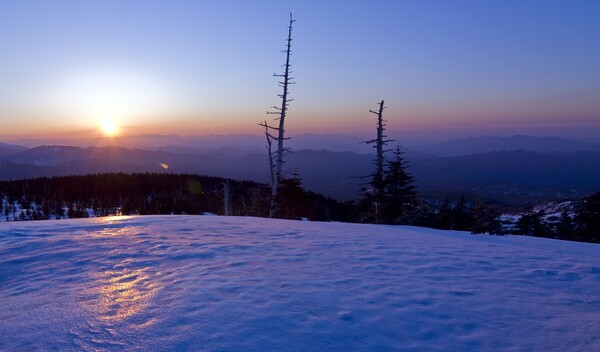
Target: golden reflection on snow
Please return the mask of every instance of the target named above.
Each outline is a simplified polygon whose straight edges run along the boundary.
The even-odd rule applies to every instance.
[[[107,323],[114,323],[123,321],[145,311],[149,307],[152,297],[155,296],[160,287],[147,272],[145,268],[133,269],[123,268],[121,269],[109,270],[98,273],[97,278],[98,285],[95,290],[98,296],[95,306],[95,312],[100,320]]]
[[[133,226],[129,226],[117,227],[110,226],[94,232],[91,234],[95,237],[104,237],[119,236],[134,235],[139,232],[139,228]],[[103,217],[95,219],[95,224],[106,225],[118,225],[122,223],[131,218],[131,216],[111,216],[109,217]]]
[[[112,225],[113,224],[117,224],[126,220],[130,219],[132,216],[124,215],[114,215],[116,216],[99,217],[94,219],[96,224],[108,224]]]
[[[95,219],[96,224],[106,225],[90,234],[110,249],[108,256],[99,262],[100,266],[97,270],[90,272],[91,280],[91,285],[87,287],[83,295],[86,308],[97,323],[112,325],[124,323],[131,327],[142,329],[154,324],[155,320],[151,312],[152,300],[161,288],[159,275],[146,265],[135,259],[137,257],[130,246],[137,241],[141,229],[137,226],[126,226],[126,221],[131,216],[113,216]]]
[[[102,237],[123,236],[131,235],[135,234],[136,228],[134,227],[125,227],[121,228],[108,228],[97,231],[95,231],[92,235],[95,237]]]

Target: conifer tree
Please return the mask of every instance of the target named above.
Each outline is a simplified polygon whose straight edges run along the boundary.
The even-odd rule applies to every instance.
[[[456,205],[453,209],[453,229],[460,231],[466,230],[470,227],[471,223],[471,216],[469,208],[467,206],[467,200],[462,193]]]
[[[494,208],[481,199],[477,199],[473,211],[473,223],[471,231],[474,234],[483,234],[487,233],[493,235],[502,235],[502,229],[500,221],[498,219],[500,213]]]
[[[542,221],[543,212],[535,212],[531,204],[527,204],[525,208],[525,214],[522,215],[517,224],[519,232],[523,235],[541,237],[547,237],[547,229],[545,225]]]
[[[437,224],[437,228],[449,230],[452,229],[453,223],[453,213],[449,197],[445,197],[445,198],[439,210]]]
[[[568,209],[564,209],[561,213],[558,224],[556,226],[556,232],[557,238],[566,239],[572,239],[573,237],[574,227],[573,220],[569,213]]]
[[[576,239],[582,241],[600,243],[600,192],[597,192],[592,195],[583,199],[577,208],[577,214],[575,218],[576,226]]]
[[[391,223],[396,223],[405,222],[404,218],[407,212],[415,210],[416,195],[413,176],[406,171],[407,165],[399,144],[397,144],[394,154],[394,159],[387,163],[387,168],[384,173],[384,177],[383,181],[384,187],[384,214],[386,222]]]
[[[309,213],[310,205],[306,193],[302,188],[302,182],[296,169],[290,176],[283,179],[280,184],[276,202],[276,213],[278,217],[289,219],[297,219],[301,217],[309,217]]]

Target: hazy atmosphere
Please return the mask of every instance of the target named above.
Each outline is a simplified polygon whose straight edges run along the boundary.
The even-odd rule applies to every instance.
[[[295,17],[291,63],[296,84],[291,87],[291,104],[286,129],[290,136],[306,133],[370,134],[375,122],[367,111],[384,98],[389,133],[403,142],[415,143],[475,135],[549,135],[589,142],[600,139],[600,20],[600,2],[594,1],[158,1],[16,1],[0,1],[0,140],[6,142],[29,138],[58,140],[150,134],[204,135],[209,134],[261,134],[256,123],[265,119],[267,108],[278,103],[277,79],[271,75],[281,67],[289,12]]]

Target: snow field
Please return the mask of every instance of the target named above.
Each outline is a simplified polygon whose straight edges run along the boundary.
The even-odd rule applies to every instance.
[[[135,216],[0,224],[0,350],[43,350],[270,351],[418,351],[600,351],[600,245],[516,236],[476,236],[465,233],[411,227],[307,222],[235,217],[203,216]]]

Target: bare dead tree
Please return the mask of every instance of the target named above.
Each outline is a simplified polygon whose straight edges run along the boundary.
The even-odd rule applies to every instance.
[[[223,193],[224,203],[224,215],[226,216],[230,216],[231,210],[231,204],[230,206],[231,200],[231,189],[230,182],[228,179],[227,181],[223,183],[223,189],[224,195]]]
[[[271,134],[269,130],[277,130],[277,128],[268,125],[266,119],[263,123],[259,123],[259,126],[263,126],[265,129],[265,133],[267,144],[267,151],[269,166],[269,178],[272,191],[271,200],[270,198],[269,217],[272,218],[275,214],[275,210],[277,190],[279,186],[278,182],[276,187],[275,162],[275,157],[274,153],[272,149],[273,140],[277,140],[277,137]]]
[[[376,222],[378,222],[379,216],[379,207],[383,204],[385,196],[384,167],[384,153],[390,150],[383,150],[387,143],[393,141],[393,140],[384,139],[388,137],[384,134],[385,128],[385,122],[383,119],[383,111],[385,108],[383,99],[379,104],[379,108],[378,111],[369,110],[369,112],[377,115],[377,138],[363,142],[367,144],[374,144],[373,146],[376,150],[376,156],[374,163],[376,167],[374,172],[371,174],[372,178],[371,185],[373,187],[372,194],[372,198],[374,203],[375,209]]]
[[[279,115],[275,120],[278,121],[278,127],[269,126],[266,121],[258,125],[265,127],[265,133],[268,143],[267,147],[269,154],[269,165],[270,169],[272,193],[271,198],[270,217],[274,216],[275,206],[275,201],[280,183],[283,177],[283,172],[284,156],[289,153],[289,148],[284,147],[284,141],[290,138],[285,136],[285,131],[284,126],[289,104],[293,99],[289,99],[289,85],[294,84],[293,80],[290,62],[292,34],[293,18],[290,12],[290,20],[288,28],[288,35],[286,47],[282,52],[286,55],[286,60],[284,66],[284,73],[280,74],[274,73],[273,76],[282,79],[278,82],[279,86],[283,88],[283,93],[278,95],[281,99],[281,106],[272,106],[270,111],[266,113],[270,115]],[[272,141],[276,141],[277,145],[276,151],[272,153]],[[270,133],[271,130],[276,131],[275,135]]]
[[[389,141],[384,141],[383,138],[386,137],[383,133],[384,133],[384,129],[385,125],[382,116],[383,111],[384,107],[384,101],[382,100],[380,104],[378,112],[371,110],[368,111],[378,116],[377,117],[377,137],[375,141],[370,141],[376,143],[377,157],[376,161],[377,165],[377,173],[383,173],[383,146]]]

